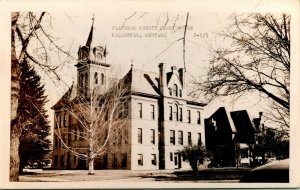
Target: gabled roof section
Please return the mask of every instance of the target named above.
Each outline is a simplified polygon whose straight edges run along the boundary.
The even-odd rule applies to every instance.
[[[234,124],[232,119],[230,115],[227,111],[225,107],[220,107],[219,109],[212,114],[209,118],[213,118],[217,120],[218,119],[219,121],[217,122],[223,122],[221,123],[225,122],[229,125],[232,133],[236,133],[237,131]]]
[[[50,108],[53,109],[57,109],[59,108],[68,101],[71,101],[76,98],[77,90],[77,85],[73,83],[69,89],[67,91],[59,100],[53,107]]]
[[[178,70],[174,71],[177,73],[175,73],[172,71],[167,73],[166,75],[167,81],[167,85],[169,85],[169,84],[174,77],[176,77],[176,80],[178,80],[180,85],[181,85],[181,89],[183,86],[183,85],[182,81],[179,76],[179,73],[176,71]]]
[[[254,139],[254,135],[255,129],[247,111],[248,110],[241,110],[239,111],[234,111],[230,113],[230,115],[238,132],[234,139],[234,141],[238,142],[249,143],[253,143]]]
[[[132,69],[126,74],[124,78],[127,84],[131,86],[131,91],[133,94],[150,96],[154,97],[158,97],[160,96],[158,82],[158,74],[153,72],[147,72],[137,69],[130,68]]]

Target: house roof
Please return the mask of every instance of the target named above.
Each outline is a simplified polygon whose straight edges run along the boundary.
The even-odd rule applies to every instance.
[[[132,69],[128,72],[131,73],[131,91],[137,93],[141,93],[159,97],[160,96],[159,87],[158,82],[159,84],[158,74],[153,72],[138,70],[140,69]]]
[[[76,98],[77,92],[77,85],[73,83],[69,89],[67,91],[59,100],[53,107],[50,108],[53,109],[57,109],[61,107],[62,105],[68,101],[71,101]]]
[[[226,122],[225,119],[227,119],[232,132],[232,134],[236,134],[233,139],[233,141],[238,142],[240,142],[251,143],[253,139],[252,140],[252,135],[255,131],[255,127],[254,127],[247,110],[243,110],[228,112],[225,107],[220,107],[217,111],[212,114],[209,118],[220,119],[216,122],[218,123],[222,123]]]
[[[252,140],[250,135],[254,134],[255,130],[255,129],[247,111],[248,110],[238,110],[240,111],[236,111],[230,112],[230,115],[236,128],[238,132],[234,139],[234,141],[239,142],[251,143]]]

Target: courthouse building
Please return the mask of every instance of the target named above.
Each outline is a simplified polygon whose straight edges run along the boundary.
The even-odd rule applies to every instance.
[[[128,112],[126,125],[119,135],[123,136],[120,140],[118,152],[107,151],[107,153],[99,155],[95,160],[95,169],[122,169],[141,170],[190,168],[189,164],[185,162],[185,157],[178,152],[185,146],[192,144],[205,144],[203,117],[201,117],[205,104],[191,100],[187,95],[186,80],[186,73],[185,68],[167,67],[165,63],[159,63],[157,69],[158,73],[135,69],[133,65],[121,80],[126,81],[130,91],[127,106]],[[82,138],[77,138],[73,134],[68,132],[78,128],[80,124],[73,119],[68,113],[62,109],[65,100],[72,101],[80,94],[84,93],[88,94],[97,85],[102,93],[108,90],[108,84],[112,79],[110,76],[110,71],[113,66],[106,62],[106,58],[107,54],[106,49],[100,46],[92,47],[93,29],[93,24],[85,46],[79,47],[77,69],[77,81],[53,107],[55,118],[53,149],[53,153],[52,168],[61,169],[86,169],[88,165],[87,161],[76,156],[70,151],[65,148],[65,144],[70,147],[75,146],[78,148],[86,141]],[[55,134],[67,134],[59,137]]]

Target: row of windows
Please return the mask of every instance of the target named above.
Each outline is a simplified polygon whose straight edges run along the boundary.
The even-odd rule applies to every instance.
[[[170,144],[174,145],[176,144],[175,139],[175,130],[170,130]],[[183,145],[184,140],[183,139],[183,131],[179,130],[178,133],[178,143],[179,145]],[[192,136],[191,132],[188,132],[187,135],[188,141],[188,145],[192,145]],[[201,145],[201,133],[198,133],[198,140],[197,144],[200,145]]]
[[[88,87],[88,73],[81,73],[80,78],[80,93],[83,94],[83,92],[86,96],[87,95]],[[98,74],[96,71],[94,74],[94,84],[98,84],[99,83]],[[101,78],[100,84],[103,85],[105,84],[105,77],[104,73],[101,73],[100,80]]]
[[[103,85],[105,84],[105,80],[104,73],[101,73],[101,80],[100,84]],[[94,77],[94,83],[97,84],[98,84],[98,74],[99,73],[95,72]]]
[[[125,143],[123,144],[128,144],[128,130],[125,128],[121,129],[123,128],[119,128],[114,132],[112,133],[114,133],[113,138],[113,145],[121,145],[123,141]]]
[[[55,119],[56,123],[55,124],[55,128],[68,127],[69,125],[69,115],[67,114],[61,113],[63,114],[55,115]]]
[[[114,154],[112,154],[112,158],[111,167],[116,168],[118,168],[120,163],[121,165],[122,169],[127,167],[127,154],[122,154],[120,158],[121,158],[121,164],[118,160],[118,155]],[[64,167],[65,156],[59,156],[55,155],[54,158],[54,167]],[[103,155],[101,158],[102,165],[103,165],[105,169],[107,166],[108,159],[107,155]],[[78,158],[75,156],[73,156],[73,162],[75,165]],[[85,166],[85,160],[84,163],[84,168]]]
[[[119,167],[118,156],[115,154],[111,155],[113,156],[113,160],[112,165],[113,168],[117,168]],[[126,168],[127,166],[127,154],[122,154],[121,166],[122,168]]]
[[[68,141],[67,143],[68,137],[69,136],[65,134],[61,134],[63,135],[60,135],[60,137],[56,136],[55,140],[54,138],[54,142],[53,144],[54,148],[63,148],[64,146],[68,146]]]
[[[183,116],[182,118],[183,111],[182,107],[180,107],[176,104],[175,103],[174,110],[173,112],[173,106],[169,106],[169,120],[172,121],[183,121]],[[139,118],[143,118],[143,107],[142,103],[138,103],[138,116]],[[150,106],[150,115],[151,119],[155,120],[155,107],[152,103]],[[188,123],[191,123],[192,120],[191,115],[191,110],[187,110],[187,119]],[[197,124],[201,124],[201,115],[200,111],[197,111]]]
[[[143,132],[142,128],[138,128],[138,142],[139,144],[143,144]],[[151,144],[155,144],[155,131],[154,129],[150,129],[150,142]]]
[[[169,120],[171,121],[175,120],[173,121],[178,121],[182,122],[183,121],[182,114],[182,109],[180,106],[179,108],[177,104],[175,104],[174,108],[174,112],[173,110],[173,106],[169,106]],[[191,110],[187,110],[187,122],[190,123],[191,123],[192,119],[191,114]],[[201,115],[200,111],[197,111],[197,124],[201,124]]]
[[[138,103],[138,116],[139,118],[143,118],[143,107],[142,103]],[[152,103],[150,106],[150,117],[151,119],[155,120],[155,107]]]
[[[177,88],[179,87],[175,84],[174,83],[173,88],[169,88],[169,95],[171,96],[182,97],[182,90]]]
[[[137,162],[139,166],[143,166],[144,162],[143,161],[143,154],[138,154],[137,157]],[[157,165],[157,158],[156,154],[151,154],[151,164],[155,166]]]
[[[54,158],[54,159],[53,163],[54,167],[64,167],[64,156],[59,156],[55,155]]]

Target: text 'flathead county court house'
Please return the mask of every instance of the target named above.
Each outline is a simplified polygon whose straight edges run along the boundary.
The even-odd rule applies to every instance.
[[[97,156],[95,160],[95,169],[123,169],[138,170],[171,169],[190,168],[187,162],[183,162],[185,157],[177,152],[190,144],[204,144],[205,140],[203,119],[201,117],[205,104],[190,100],[187,94],[186,89],[185,68],[178,69],[174,66],[170,68],[166,68],[166,63],[160,63],[157,68],[158,73],[144,71],[136,69],[132,66],[124,77],[130,90],[127,106],[128,112],[126,125],[124,125],[120,135],[119,151],[115,153],[108,151],[107,153]],[[85,46],[79,47],[77,69],[77,84],[74,84],[62,98],[53,106],[55,117],[55,123],[54,130],[60,130],[66,134],[59,138],[54,131],[53,144],[52,168],[57,169],[87,169],[88,165],[87,161],[79,158],[68,151],[60,140],[63,139],[65,144],[70,147],[75,146],[79,148],[84,138],[76,138],[75,132],[81,131],[80,124],[73,119],[70,114],[62,109],[63,99],[73,100],[81,93],[85,93],[80,90],[91,91],[96,85],[100,86],[102,91],[108,90],[108,84],[111,79],[111,65],[106,62],[107,49],[100,46],[91,47],[93,32],[93,24]],[[81,87],[83,83],[87,85],[86,89]],[[68,131],[74,131],[69,134]]]

